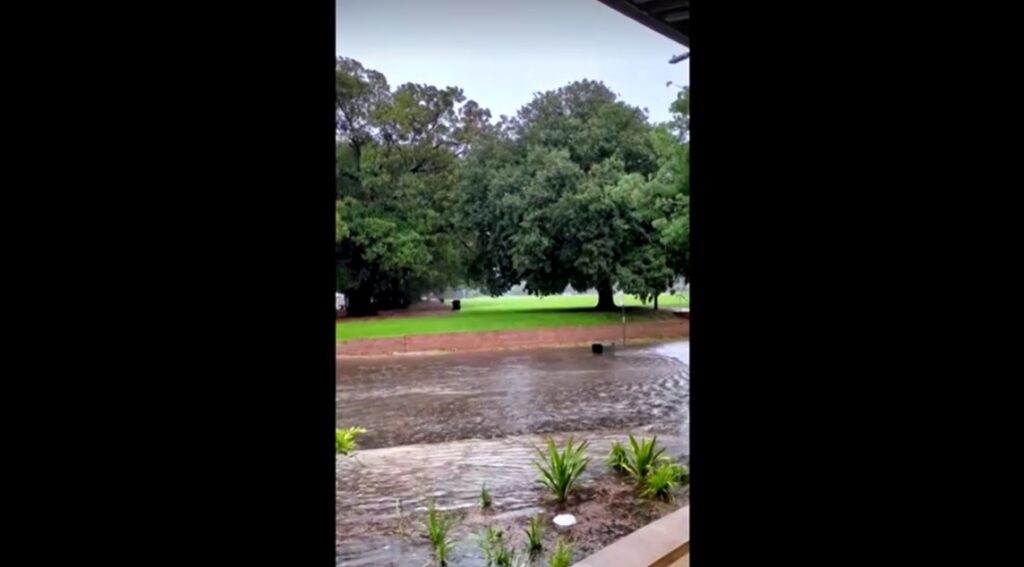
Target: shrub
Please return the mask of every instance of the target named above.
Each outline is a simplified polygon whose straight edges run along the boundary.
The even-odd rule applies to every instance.
[[[589,459],[583,456],[588,443],[585,441],[574,447],[574,439],[570,437],[564,450],[559,452],[553,439],[549,437],[547,443],[547,452],[536,449],[541,459],[532,463],[540,473],[538,481],[548,487],[559,502],[564,502],[575,484],[588,465]]]

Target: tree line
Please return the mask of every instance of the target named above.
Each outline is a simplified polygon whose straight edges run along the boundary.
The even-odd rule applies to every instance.
[[[497,296],[522,283],[532,295],[560,294],[568,285],[577,290],[598,289],[598,309],[614,309],[613,290],[619,288],[648,302],[689,272],[689,90],[683,88],[671,107],[671,122],[651,125],[645,112],[622,101],[601,82],[581,80],[552,91],[537,94],[512,117],[491,118],[490,112],[465,96],[461,89],[408,83],[392,88],[383,75],[350,58],[338,57],[336,68],[336,253],[338,290],[348,295],[350,315],[363,315],[408,305],[424,294],[467,284]]]

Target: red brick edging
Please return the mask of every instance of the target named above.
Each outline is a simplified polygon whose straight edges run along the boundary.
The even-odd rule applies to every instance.
[[[336,343],[336,356],[376,356],[419,352],[454,351],[480,351],[578,344],[591,342],[622,343],[623,333],[621,325],[567,327],[485,332],[472,332],[423,335],[414,335],[392,338],[354,340]],[[689,318],[679,317],[666,321],[626,325],[626,339],[646,339],[680,338],[689,336]]]

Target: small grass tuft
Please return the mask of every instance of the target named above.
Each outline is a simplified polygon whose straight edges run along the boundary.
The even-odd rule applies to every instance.
[[[491,507],[492,503],[492,498],[491,494],[486,487],[486,483],[484,483],[481,489],[480,498],[481,509],[487,509]]]
[[[548,567],[569,567],[572,561],[573,551],[571,544],[560,537],[556,542],[555,548],[548,560]]]
[[[489,526],[481,537],[480,544],[484,554],[484,558],[488,566],[503,567],[513,567],[515,560],[515,555],[514,550],[510,548],[504,536],[504,532],[500,529]]]
[[[435,558],[440,566],[446,566],[451,553],[454,542],[451,537],[451,533],[456,523],[454,517],[437,509],[435,501],[431,500],[428,509],[428,514],[426,522],[427,536],[433,548]]]
[[[543,550],[542,536],[541,532],[542,524],[542,516],[536,516],[531,519],[529,527],[525,530],[524,530],[527,536],[527,550],[530,555],[534,556]]]

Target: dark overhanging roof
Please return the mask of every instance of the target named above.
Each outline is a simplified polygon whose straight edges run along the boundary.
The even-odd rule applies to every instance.
[[[599,1],[651,29],[689,48],[689,0],[599,0]]]

